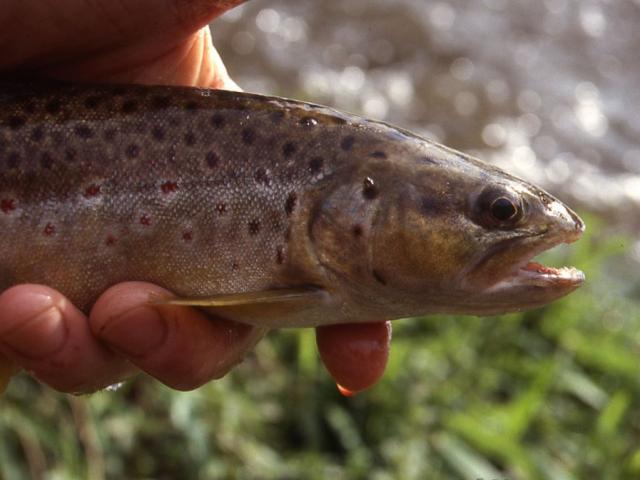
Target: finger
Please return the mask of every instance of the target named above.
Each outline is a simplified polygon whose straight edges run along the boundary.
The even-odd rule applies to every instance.
[[[90,81],[99,80],[103,82],[118,83],[131,83],[153,85],[178,85],[231,90],[240,90],[237,84],[230,78],[226,68],[212,42],[210,30],[208,26],[201,29],[186,41],[163,55],[155,56],[150,60],[136,63],[125,69],[111,70],[110,65],[116,60],[108,56],[103,58],[100,65],[94,60],[87,63],[77,63],[72,66],[65,65],[51,69],[47,72],[57,78]]]
[[[103,57],[111,57],[114,61],[112,66],[124,68],[128,65],[135,65],[154,56],[167,53],[223,12],[242,2],[242,0],[147,0],[127,1],[97,0],[89,2],[85,0],[4,0],[0,10],[0,68],[25,68],[56,64],[78,60],[82,57],[92,57],[92,61],[100,62]]]
[[[94,334],[123,355],[142,370],[169,386],[181,390],[191,390],[214,378],[222,377],[236,364],[241,361],[246,353],[263,335],[264,331],[250,326],[222,320],[209,318],[200,311],[187,307],[150,305],[149,297],[168,295],[167,291],[151,284],[140,282],[127,282],[112,287],[101,296],[93,307],[90,317],[90,324]]]
[[[19,285],[3,292],[0,296],[0,350],[8,359],[34,375],[43,382],[60,391],[78,393],[92,391],[116,382],[133,373],[133,367],[99,343],[91,333],[86,317],[62,295],[53,289],[39,285]]]
[[[320,355],[328,371],[336,381],[341,392],[345,395],[350,396],[375,384],[383,374],[387,363],[392,333],[391,322],[383,322],[333,325],[316,328],[316,340]]]

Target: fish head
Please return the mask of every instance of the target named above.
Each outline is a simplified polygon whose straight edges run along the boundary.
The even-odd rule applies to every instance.
[[[322,264],[335,274],[340,292],[371,304],[371,309],[390,318],[436,313],[454,313],[484,315],[497,314],[539,307],[567,294],[583,284],[584,274],[573,267],[551,268],[532,261],[534,256],[560,243],[571,243],[579,238],[584,229],[583,221],[559,200],[535,186],[469,156],[426,141],[408,142],[384,159],[361,163],[362,167],[345,176],[323,201],[311,229]]]

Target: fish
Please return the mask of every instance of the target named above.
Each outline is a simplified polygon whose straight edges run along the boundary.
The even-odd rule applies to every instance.
[[[577,214],[549,193],[490,164],[393,126],[315,104],[252,93],[184,87],[13,82],[0,88],[0,291],[21,283],[40,283],[58,289],[85,313],[103,291],[118,282],[133,280],[153,282],[175,293],[175,298],[150,298],[151,303],[197,306],[231,320],[268,328],[317,326],[337,323],[370,322],[440,313],[490,315],[540,307],[577,289],[584,281],[584,274],[574,267],[550,268],[532,260],[536,255],[559,244],[577,241],[586,227]]]

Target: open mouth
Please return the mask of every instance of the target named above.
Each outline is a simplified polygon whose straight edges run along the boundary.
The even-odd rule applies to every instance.
[[[553,284],[560,286],[578,286],[584,282],[585,276],[583,272],[574,267],[565,267],[555,268],[543,265],[536,262],[528,262],[526,265],[518,269],[517,276],[522,278],[526,283],[531,285],[546,286]]]
[[[583,272],[576,268],[571,266],[565,266],[557,268],[548,266],[532,260],[538,254],[548,250],[562,243],[571,243],[579,238],[577,237],[566,238],[559,241],[547,241],[534,248],[527,254],[525,258],[516,264],[516,268],[512,269],[500,280],[489,288],[492,291],[520,286],[527,286],[547,288],[554,288],[560,290],[572,290],[580,286],[585,280],[585,276]]]

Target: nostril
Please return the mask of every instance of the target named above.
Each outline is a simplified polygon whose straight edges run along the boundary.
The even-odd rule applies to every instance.
[[[582,219],[574,212],[570,209],[566,207],[565,208],[565,209],[571,220],[573,224],[573,230],[578,233],[582,233],[585,229],[585,225]]]

